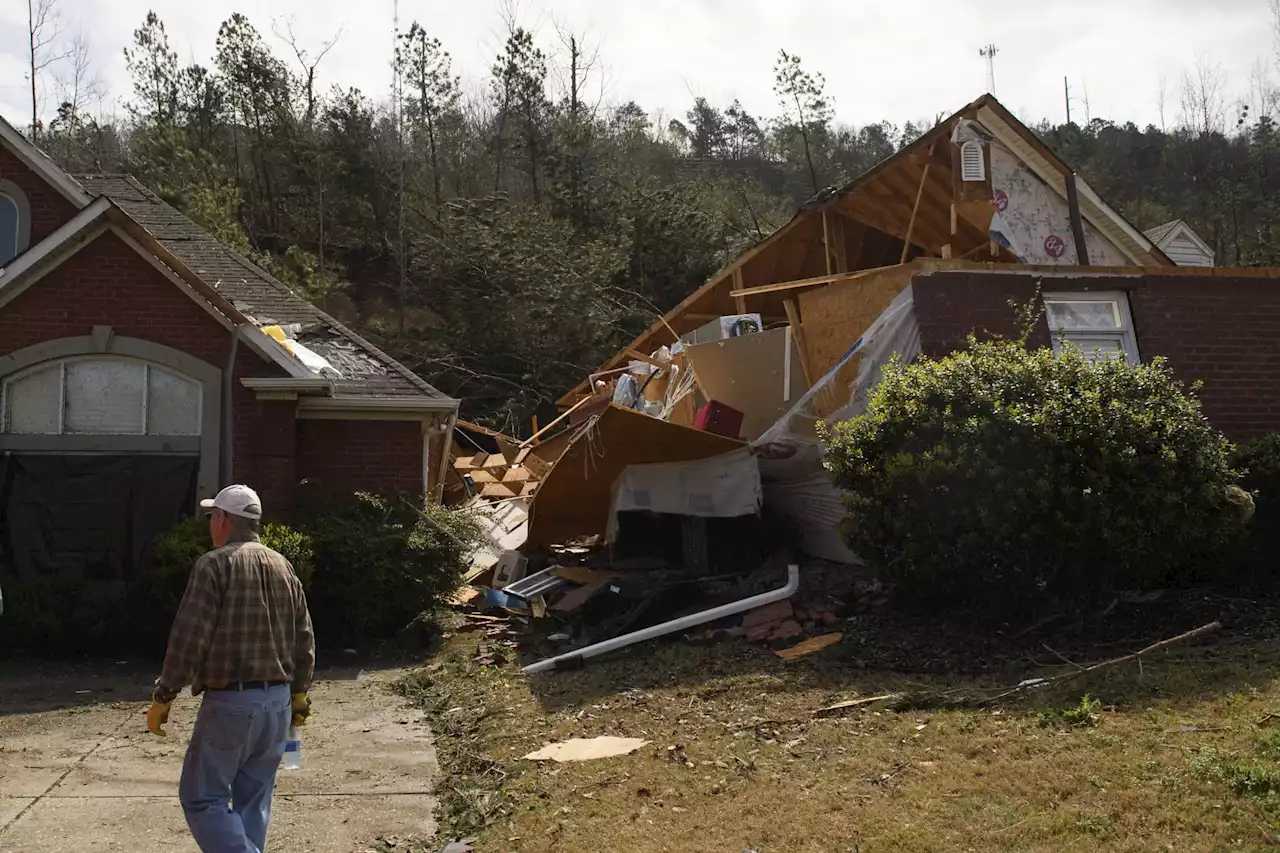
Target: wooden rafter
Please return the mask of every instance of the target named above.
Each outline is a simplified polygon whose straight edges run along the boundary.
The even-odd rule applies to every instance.
[[[929,182],[929,174],[933,166],[932,162],[926,162],[921,175],[910,218],[906,230],[900,263],[905,263],[908,259],[911,241],[923,198],[924,198],[926,186]],[[929,155],[931,160],[936,142],[929,148]]]

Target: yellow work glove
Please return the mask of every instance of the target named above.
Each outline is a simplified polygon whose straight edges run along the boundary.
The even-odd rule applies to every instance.
[[[160,702],[154,698],[147,713],[147,728],[153,734],[162,737],[167,736],[167,732],[161,727],[168,722],[171,703]]]
[[[291,693],[292,721],[292,725],[296,726],[300,726],[305,724],[309,721],[311,713],[311,702],[307,693]]]

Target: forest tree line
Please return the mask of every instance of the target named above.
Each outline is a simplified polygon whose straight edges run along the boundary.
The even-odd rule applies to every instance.
[[[822,75],[785,50],[774,59],[776,114],[754,116],[738,102],[717,105],[696,97],[684,116],[663,120],[635,102],[608,105],[599,97],[602,59],[584,35],[559,29],[544,39],[511,21],[482,89],[463,86],[445,46],[417,21],[398,32],[389,93],[336,86],[320,91],[316,75],[335,39],[307,47],[276,24],[265,34],[241,13],[231,16],[215,34],[212,66],[181,63],[159,16],[149,13],[124,51],[133,88],[124,115],[107,116],[92,107],[103,98],[82,38],[55,43],[56,0],[37,0],[32,25],[32,74],[57,73],[57,117],[43,124],[34,86],[29,135],[71,172],[126,171],[452,396],[464,399],[464,415],[523,434],[533,412],[550,412],[555,399],[739,253],[785,222],[805,200],[826,187],[845,183],[919,136],[930,122],[854,126],[838,121]],[[1258,80],[1258,98],[1232,106],[1221,71],[1201,60],[1178,87],[1167,128],[1101,120],[1033,126],[1047,144],[1082,173],[1099,193],[1143,230],[1183,217],[1215,248],[1218,264],[1279,265],[1280,154],[1274,91]]]

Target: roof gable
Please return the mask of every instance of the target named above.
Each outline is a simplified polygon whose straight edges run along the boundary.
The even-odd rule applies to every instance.
[[[4,146],[76,207],[84,208],[91,202],[93,197],[67,173],[42,151],[0,116],[0,145]]]
[[[1146,232],[1146,236],[1155,243],[1163,250],[1174,250],[1179,249],[1196,251],[1202,255],[1212,264],[1215,258],[1215,252],[1191,227],[1185,220],[1177,219]]]

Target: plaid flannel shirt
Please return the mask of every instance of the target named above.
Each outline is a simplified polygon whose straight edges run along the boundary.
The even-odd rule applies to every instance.
[[[254,533],[242,541],[232,542],[197,559],[172,627],[162,672],[155,691],[159,701],[171,701],[188,684],[195,696],[207,688],[221,688],[237,682],[288,682],[293,692],[307,692],[313,679],[315,658],[312,625],[302,586],[286,558],[260,543]]]

